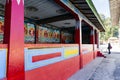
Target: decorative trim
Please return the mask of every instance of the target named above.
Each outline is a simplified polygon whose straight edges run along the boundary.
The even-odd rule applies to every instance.
[[[51,64],[65,60],[79,55],[79,47],[73,46],[75,47],[68,47],[54,48],[45,48],[41,49],[43,48],[39,49],[28,49],[26,48],[24,52],[25,52],[25,71],[31,70],[37,68],[49,65],[50,64]]]
[[[55,53],[51,53],[43,55],[33,56],[32,57],[32,62],[35,62],[45,60],[57,57],[60,57],[61,56],[61,52],[57,52]]]
[[[79,55],[79,48],[77,47],[65,47],[64,50],[64,57],[67,58],[68,58]]]

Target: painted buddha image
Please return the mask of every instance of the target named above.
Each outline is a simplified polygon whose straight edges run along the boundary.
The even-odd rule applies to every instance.
[[[44,37],[47,38],[48,36],[48,31],[46,30],[44,30]]]
[[[24,25],[24,32],[26,36],[28,32],[26,25]]]
[[[34,36],[35,32],[33,28],[30,28],[29,30],[29,34],[30,36]]]

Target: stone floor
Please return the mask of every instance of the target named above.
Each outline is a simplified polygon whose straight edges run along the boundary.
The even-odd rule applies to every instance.
[[[100,63],[102,62],[103,58],[104,57],[97,57],[97,58],[88,64],[82,69],[81,69],[78,71],[67,80],[88,80],[96,70]]]
[[[120,52],[112,52],[110,55],[106,54],[107,57],[102,60],[102,61],[97,68],[90,78],[89,80],[120,80]]]
[[[120,52],[114,52],[112,51],[110,55],[106,53],[107,54],[103,54],[106,55],[106,58],[101,58],[99,57],[97,58],[87,65],[82,69],[77,72],[67,80],[120,80]]]

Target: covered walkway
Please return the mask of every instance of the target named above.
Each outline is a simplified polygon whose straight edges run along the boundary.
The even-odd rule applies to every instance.
[[[102,22],[100,17],[95,8],[91,0],[0,0],[0,55],[0,68],[0,79],[3,80],[58,80],[66,80],[77,71],[83,68],[98,56],[98,53],[100,56],[99,45],[99,33],[103,31],[105,31],[105,29]]]

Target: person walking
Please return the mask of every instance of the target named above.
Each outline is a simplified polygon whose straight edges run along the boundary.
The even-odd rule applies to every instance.
[[[112,49],[112,47],[110,43],[108,43],[108,54],[112,54],[111,53],[110,49]]]

